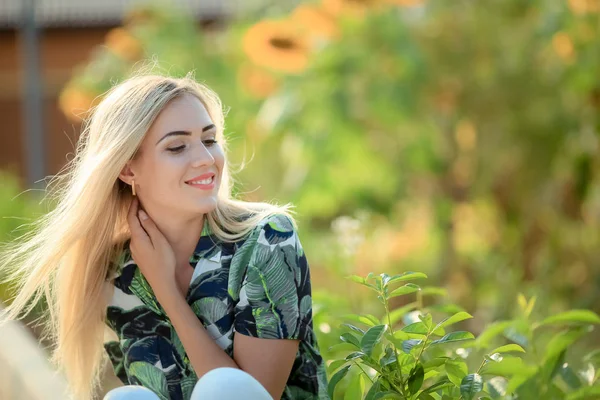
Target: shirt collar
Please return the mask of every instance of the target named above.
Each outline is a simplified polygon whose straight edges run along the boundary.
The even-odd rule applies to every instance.
[[[190,261],[198,258],[203,256],[208,251],[212,249],[216,244],[217,239],[213,234],[208,222],[206,218],[205,218],[203,227],[200,238],[190,259]]]

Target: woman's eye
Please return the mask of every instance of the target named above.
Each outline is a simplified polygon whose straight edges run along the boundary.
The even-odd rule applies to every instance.
[[[204,145],[209,147],[212,146],[218,142],[214,139],[208,139],[203,141]]]
[[[183,145],[173,148],[167,148],[168,151],[175,153],[180,153],[185,147],[185,145]]]

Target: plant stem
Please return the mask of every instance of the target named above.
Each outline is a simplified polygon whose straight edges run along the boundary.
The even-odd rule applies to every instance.
[[[395,355],[397,368],[400,374],[401,387],[399,391],[406,399],[406,397],[404,390],[405,383],[404,378],[402,372],[402,368],[400,364],[397,351],[396,346],[392,343],[394,354]],[[394,336],[394,331],[391,320],[391,316],[389,310],[388,299],[384,296],[383,291],[381,294],[384,299],[384,304],[386,315],[388,319],[388,323],[391,335]]]
[[[367,377],[371,382],[373,385],[374,383],[374,382],[364,369],[355,361],[354,362],[354,363],[357,367],[361,369],[361,370]]]

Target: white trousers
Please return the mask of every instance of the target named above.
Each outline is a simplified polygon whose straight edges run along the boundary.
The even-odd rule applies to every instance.
[[[191,396],[190,400],[274,400],[264,387],[253,377],[249,374],[239,369],[226,367],[222,367],[213,370],[202,376],[195,386]],[[103,400],[161,400],[158,396],[150,390],[141,386],[128,385],[114,389],[107,393]]]

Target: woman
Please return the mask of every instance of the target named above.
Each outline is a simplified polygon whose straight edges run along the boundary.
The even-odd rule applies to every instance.
[[[67,172],[54,180],[57,206],[40,220],[36,230],[8,246],[2,253],[1,268],[10,268],[9,278],[17,281],[18,293],[4,318],[18,318],[44,296],[50,309],[47,332],[54,341],[53,361],[65,372],[76,399],[94,398],[104,353],[108,355],[117,376],[128,386],[110,392],[106,399],[270,399],[326,399],[326,376],[312,327],[311,289],[309,268],[293,222],[286,207],[240,201],[231,197],[232,184],[225,157],[223,108],[216,94],[190,77],[178,79],[159,76],[136,76],[111,89],[92,113]],[[116,338],[105,342],[103,329],[108,324]]]

